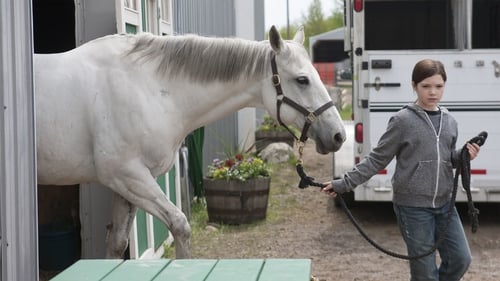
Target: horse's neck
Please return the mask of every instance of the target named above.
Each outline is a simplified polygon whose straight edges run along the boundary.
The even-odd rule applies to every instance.
[[[183,133],[188,133],[197,128],[208,124],[224,117],[245,107],[263,107],[262,94],[262,88],[263,80],[269,75],[270,80],[270,66],[268,72],[260,73],[255,73],[252,75],[242,75],[237,79],[223,79],[214,81],[200,82],[200,79],[191,79],[182,75],[173,75],[169,78],[167,73],[162,73],[158,69],[157,61],[153,60],[142,64],[136,64],[138,67],[143,68],[143,75],[150,77],[156,77],[162,92],[166,93],[170,96],[169,100],[164,104],[165,112],[171,112],[179,117],[182,126],[186,131]],[[258,43],[252,42],[241,43],[244,44],[254,44],[251,48],[263,48]],[[122,42],[128,42],[126,38],[120,37]],[[197,69],[186,70],[189,71],[197,71]]]
[[[239,110],[246,107],[263,107],[261,97],[261,86],[262,82],[258,78],[254,79],[247,79],[243,78],[236,82],[223,82],[204,84],[193,84],[186,82],[186,89],[177,91],[178,104],[183,104],[186,111],[186,126],[189,132],[199,127],[209,124]]]

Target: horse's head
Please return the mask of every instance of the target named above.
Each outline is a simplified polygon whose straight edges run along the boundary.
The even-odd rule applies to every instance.
[[[293,125],[303,131],[304,126],[310,126],[305,135],[315,140],[317,152],[324,154],[339,150],[346,137],[345,130],[341,118],[317,72],[310,60],[307,52],[303,46],[304,32],[301,27],[292,40],[283,41],[277,29],[273,26],[269,33],[269,42],[273,51],[272,68],[273,75],[269,77],[269,83],[264,86],[272,89],[273,94],[269,94],[269,91],[265,91],[264,103],[269,112],[278,120],[287,125]],[[303,141],[306,136],[302,136]]]

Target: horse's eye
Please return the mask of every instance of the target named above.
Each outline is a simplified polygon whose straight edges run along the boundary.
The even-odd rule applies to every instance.
[[[307,85],[309,84],[309,80],[308,78],[304,76],[299,76],[301,77],[296,78],[296,80],[299,84],[303,85]]]

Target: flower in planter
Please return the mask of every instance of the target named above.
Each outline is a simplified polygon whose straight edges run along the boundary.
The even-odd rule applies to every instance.
[[[211,165],[208,166],[207,178],[214,179],[238,180],[243,181],[254,178],[263,177],[270,177],[270,168],[266,162],[260,158],[247,153],[237,153],[233,156],[230,156],[225,159],[214,159]]]

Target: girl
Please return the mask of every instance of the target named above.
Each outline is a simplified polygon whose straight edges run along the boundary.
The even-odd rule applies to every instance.
[[[393,206],[403,238],[407,246],[408,254],[412,256],[424,253],[431,249],[446,227],[453,186],[453,169],[458,161],[460,150],[455,149],[458,131],[456,120],[452,117],[446,108],[439,106],[444,90],[447,77],[442,62],[426,59],[416,63],[412,73],[412,85],[417,97],[416,102],[407,105],[390,118],[386,131],[381,137],[377,145],[362,162],[356,165],[352,171],[345,173],[342,178],[327,183],[323,191],[331,196],[349,191],[368,180],[384,168],[396,157],[396,169],[392,178],[393,194]],[[471,262],[471,252],[459,216],[453,205],[452,219],[443,242],[438,247],[441,260],[439,268],[436,264],[436,255],[432,254],[416,260],[410,260],[411,281],[424,280],[457,281],[465,274]],[[481,150],[477,144],[466,144],[472,161]]]

